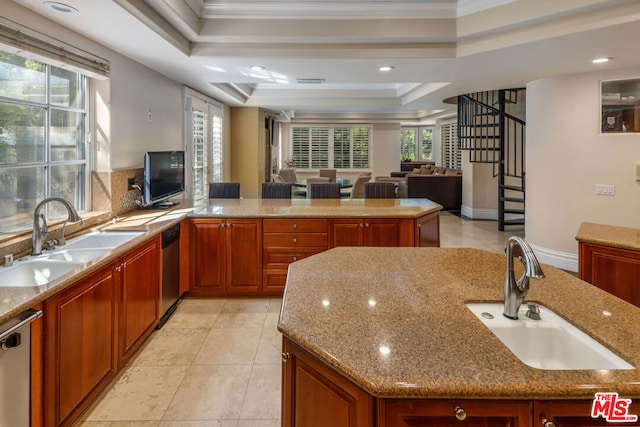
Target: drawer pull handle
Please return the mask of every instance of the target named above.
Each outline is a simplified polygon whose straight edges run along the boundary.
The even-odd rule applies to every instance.
[[[297,261],[297,256],[293,256],[293,261]]]
[[[297,243],[297,238],[293,238],[293,243]]]
[[[293,229],[297,229],[297,223],[294,223],[293,225]]]
[[[546,418],[542,418],[542,423],[543,427],[555,427],[555,424],[551,421],[547,420]]]
[[[454,410],[455,412],[455,416],[458,420],[462,421],[466,419],[467,415],[465,410],[461,407],[460,406],[456,406]]]

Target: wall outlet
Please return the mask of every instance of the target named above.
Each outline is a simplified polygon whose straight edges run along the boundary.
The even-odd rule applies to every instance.
[[[613,185],[596,184],[596,191],[595,191],[597,195],[607,195],[611,196],[615,195],[615,186]]]
[[[151,109],[150,111],[149,109],[147,117],[147,121],[148,123],[152,123],[153,121],[153,117]]]
[[[132,186],[136,185],[136,181],[135,178],[130,178],[127,180],[128,186],[128,190],[132,190],[135,188]]]

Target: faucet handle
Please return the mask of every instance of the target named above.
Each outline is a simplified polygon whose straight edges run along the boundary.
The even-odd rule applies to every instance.
[[[540,314],[540,309],[538,305],[534,302],[527,302],[528,310],[526,313],[526,317],[527,317],[533,320],[539,320],[541,319]]]

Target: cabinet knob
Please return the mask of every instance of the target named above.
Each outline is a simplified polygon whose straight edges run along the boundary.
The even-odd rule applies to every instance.
[[[294,223],[293,225],[293,229],[297,229],[297,223]]]
[[[282,362],[285,363],[290,359],[290,353],[286,352],[283,352],[282,355]]]
[[[543,417],[541,418],[542,426],[545,427],[555,427],[555,424],[551,421],[547,420],[547,419]]]
[[[117,272],[121,272],[122,270],[122,266],[120,265],[115,268]]]
[[[368,227],[366,228],[370,227],[370,224],[369,223],[365,223],[365,227]]]
[[[293,243],[297,243],[297,238],[293,238]]]
[[[293,256],[293,261],[297,261],[297,256]]]
[[[225,227],[225,225],[226,224],[222,223],[218,226],[221,228]]]
[[[467,416],[466,412],[462,407],[458,406],[456,406],[454,410],[456,418],[461,421],[465,420]]]
[[[363,228],[364,227],[363,223],[361,223],[359,224],[360,228]]]

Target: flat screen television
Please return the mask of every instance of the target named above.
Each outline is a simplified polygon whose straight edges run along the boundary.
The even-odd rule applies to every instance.
[[[176,203],[167,202],[168,199],[185,191],[185,172],[184,168],[185,156],[185,151],[156,151],[154,152],[146,152],[144,158],[144,169],[143,200],[145,206],[157,208],[168,207]]]

